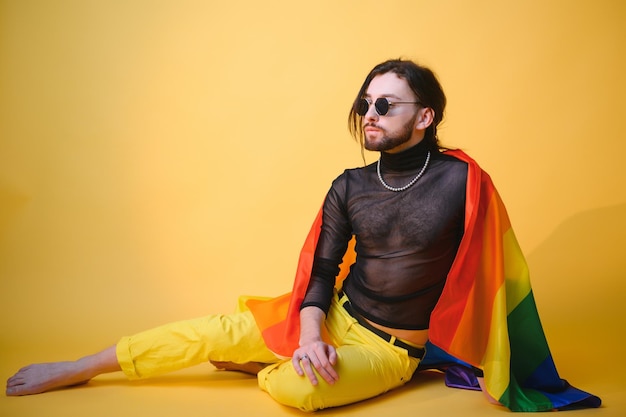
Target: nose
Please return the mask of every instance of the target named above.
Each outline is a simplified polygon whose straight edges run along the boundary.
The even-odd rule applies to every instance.
[[[376,110],[375,105],[373,102],[372,104],[370,104],[366,113],[364,116],[364,119],[367,120],[376,120],[380,117],[379,116]]]

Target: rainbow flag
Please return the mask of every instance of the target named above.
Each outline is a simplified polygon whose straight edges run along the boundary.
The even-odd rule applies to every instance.
[[[505,208],[489,176],[464,151],[452,150],[445,152],[469,164],[466,203],[465,232],[442,294],[431,316],[429,348],[425,360],[432,368],[440,357],[442,363],[451,361],[483,370],[486,391],[511,410],[528,412],[600,406],[601,400],[595,396],[575,388],[559,377],[543,331],[533,296],[526,262],[514,234]],[[307,287],[321,223],[321,210],[314,222],[301,252],[292,292],[270,300],[250,300],[246,303],[252,311],[269,348],[278,354],[288,358],[298,346],[299,328],[299,309]],[[356,259],[352,244],[346,253],[337,282],[338,287],[347,274],[349,266]]]

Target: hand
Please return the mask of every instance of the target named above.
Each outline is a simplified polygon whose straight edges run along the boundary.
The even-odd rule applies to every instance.
[[[339,377],[333,366],[337,363],[337,354],[334,347],[321,341],[317,341],[300,346],[296,351],[295,349],[292,359],[293,366],[300,377],[306,374],[313,385],[318,385],[318,380],[314,368],[327,383],[333,385],[339,378]]]

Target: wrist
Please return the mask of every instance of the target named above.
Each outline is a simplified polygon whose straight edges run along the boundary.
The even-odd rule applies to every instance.
[[[302,346],[319,342],[323,341],[322,340],[321,336],[311,335],[301,335],[300,339],[299,340],[299,346]]]

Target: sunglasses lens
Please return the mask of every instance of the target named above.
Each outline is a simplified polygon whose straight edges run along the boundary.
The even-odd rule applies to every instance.
[[[375,102],[375,107],[378,114],[382,116],[386,115],[389,110],[389,101],[385,98],[378,98]]]
[[[379,98],[374,102],[375,109],[378,115],[382,116],[386,115],[389,110],[390,106],[389,101],[385,98]],[[355,110],[357,114],[361,116],[365,116],[369,110],[370,104],[366,99],[359,99],[356,105],[356,109]]]
[[[356,113],[361,116],[365,115],[369,109],[369,102],[365,99],[359,99],[356,106]]]

